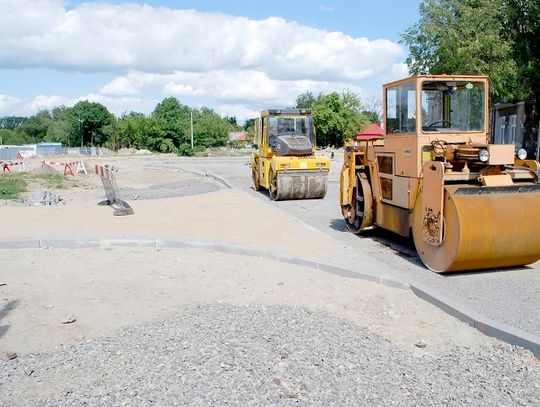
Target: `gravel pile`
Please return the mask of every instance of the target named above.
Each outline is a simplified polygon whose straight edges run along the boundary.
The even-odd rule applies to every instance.
[[[210,179],[204,178],[200,178],[198,179],[189,179],[167,184],[155,185],[143,189],[121,188],[121,195],[123,199],[128,200],[157,199],[182,196],[194,195],[213,192],[223,189],[223,186]]]
[[[287,406],[291,405],[342,406],[362,405],[409,406],[469,405],[526,406],[537,405],[540,401],[540,366],[528,352],[494,342],[494,347],[476,351],[457,347],[444,357],[430,355],[428,343],[425,349],[411,345],[411,350],[403,350],[368,329],[323,313],[300,308],[272,306],[238,306],[214,304],[197,306],[185,309],[175,317],[120,331],[112,337],[98,339],[54,352],[26,356],[0,361],[0,405],[44,406],[48,405],[107,406],[124,405]]]

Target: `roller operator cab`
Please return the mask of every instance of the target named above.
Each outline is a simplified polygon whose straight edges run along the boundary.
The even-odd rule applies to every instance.
[[[257,150],[253,153],[251,165],[253,185],[255,190],[263,188],[268,190],[272,200],[323,198],[327,191],[327,179],[330,166],[330,161],[328,157],[316,156],[315,133],[310,109],[273,109],[262,111],[259,118],[255,122],[255,143]]]
[[[525,159],[528,153],[523,150],[515,151],[515,146],[510,144],[489,144],[489,127],[489,78],[482,76],[433,76],[421,75],[388,84],[383,87],[384,125],[385,133],[383,137],[360,141],[356,145],[346,148],[343,167],[340,174],[340,205],[349,229],[356,234],[376,225],[404,236],[412,235],[419,257],[428,268],[436,272],[459,271],[518,266],[532,263],[540,259],[540,203],[539,162]]]

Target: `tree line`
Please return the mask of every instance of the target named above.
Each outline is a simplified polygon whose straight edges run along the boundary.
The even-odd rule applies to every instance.
[[[194,108],[181,104],[175,97],[167,97],[156,106],[150,115],[134,112],[127,113],[117,118],[100,103],[85,101],[80,101],[72,107],[59,106],[49,110],[43,110],[30,117],[5,116],[0,118],[0,139],[2,144],[30,144],[42,142],[60,142],[67,147],[88,146],[99,146],[116,150],[123,148],[147,149],[151,151],[187,155],[211,147],[225,146],[229,140],[228,133],[234,131],[245,130],[252,139],[254,119],[247,120],[243,127],[239,126],[235,117],[221,116],[209,107]],[[380,114],[363,112],[363,105],[358,96],[350,92],[313,95],[308,92],[297,97],[297,108],[312,108],[319,146],[342,145],[344,141],[351,138],[367,123],[379,120]],[[193,123],[194,150],[191,147],[191,119]]]
[[[193,120],[194,145],[199,149],[225,145],[229,139],[227,134],[237,128],[235,118],[223,117],[208,107],[194,108],[181,104],[175,97],[169,97],[158,103],[150,115],[134,112],[127,113],[118,118],[108,111],[106,107],[99,103],[87,101],[80,101],[72,107],[63,106],[41,111],[27,118],[10,116],[0,118],[0,135],[3,144],[27,144],[43,142],[60,142],[65,146],[73,147],[80,146],[100,146],[117,150],[124,147],[128,148],[145,149],[160,152],[174,152],[186,155],[191,154],[191,120]]]

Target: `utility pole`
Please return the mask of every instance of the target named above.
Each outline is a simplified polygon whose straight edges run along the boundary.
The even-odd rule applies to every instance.
[[[195,148],[194,147],[193,130],[193,114],[191,110],[190,114],[191,130],[191,149]]]

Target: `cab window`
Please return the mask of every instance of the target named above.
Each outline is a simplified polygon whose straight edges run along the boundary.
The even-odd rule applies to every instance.
[[[386,89],[386,133],[391,134],[410,133],[416,131],[416,97],[415,82],[410,82]]]

